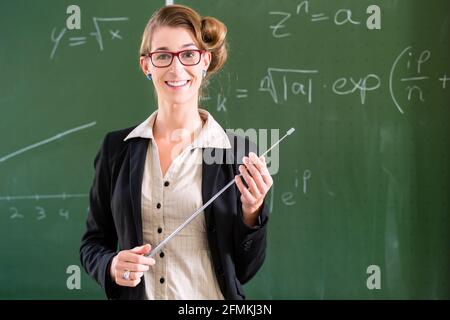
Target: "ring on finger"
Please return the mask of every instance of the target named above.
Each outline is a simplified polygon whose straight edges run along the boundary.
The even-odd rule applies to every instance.
[[[125,270],[122,276],[123,279],[125,280],[129,280],[130,278],[130,272],[129,270]]]

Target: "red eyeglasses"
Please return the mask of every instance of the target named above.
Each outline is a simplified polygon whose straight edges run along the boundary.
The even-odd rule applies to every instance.
[[[170,66],[175,56],[179,59],[180,63],[186,66],[190,66],[197,65],[200,61],[202,53],[206,51],[203,50],[195,49],[187,49],[189,50],[184,50],[176,52],[164,51],[158,51],[146,54],[142,54],[142,56],[150,57],[152,64],[156,67],[161,68]]]

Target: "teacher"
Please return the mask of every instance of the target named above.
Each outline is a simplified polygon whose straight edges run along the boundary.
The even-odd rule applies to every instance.
[[[201,16],[191,8],[180,5],[170,5],[162,8],[153,14],[144,30],[140,51],[140,66],[145,75],[153,84],[157,98],[157,109],[140,125],[107,134],[94,162],[95,174],[90,193],[90,208],[80,250],[80,260],[85,269],[104,289],[109,299],[246,299],[242,285],[249,281],[261,267],[265,258],[268,211],[264,199],[273,182],[263,157],[258,159],[256,146],[246,138],[225,131],[208,111],[198,107],[203,88],[209,78],[221,69],[227,59],[226,26],[215,18]],[[144,256],[232,179],[236,182],[165,246],[154,259]]]

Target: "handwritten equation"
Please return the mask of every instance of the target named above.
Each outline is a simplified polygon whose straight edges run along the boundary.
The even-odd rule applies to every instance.
[[[257,90],[266,94],[277,104],[287,103],[293,99],[301,99],[304,104],[313,104],[317,96],[323,96],[318,93],[319,89],[330,90],[337,95],[355,95],[362,106],[369,100],[369,93],[382,89],[383,84],[380,75],[376,73],[357,75],[340,76],[333,79],[331,83],[317,83],[316,77],[321,72],[317,69],[295,69],[268,67],[267,72],[260,80]],[[389,79],[385,86],[396,109],[403,114],[405,109],[401,101],[408,103],[413,102],[425,102],[428,96],[421,86],[425,81],[429,81],[439,89],[443,91],[447,90],[450,77],[446,72],[435,75],[430,75],[423,72],[424,68],[431,60],[431,50],[414,51],[412,46],[408,46],[396,56],[388,71]],[[235,88],[235,99],[245,99],[251,97],[249,88]],[[217,111],[226,111],[227,97],[219,93],[217,100]]]
[[[109,38],[112,41],[122,40],[122,36],[119,29],[108,27],[106,25],[114,24],[119,22],[123,22],[130,19],[127,17],[93,17],[92,19],[94,31],[89,33],[89,36],[93,37],[97,43],[100,51],[104,51],[105,43]],[[50,54],[50,60],[53,59],[59,47],[66,44],[70,47],[74,47],[84,45],[92,38],[88,38],[88,36],[69,37],[68,35],[69,31],[66,26],[57,33],[57,28],[53,28],[50,37],[50,39],[53,44],[52,50]]]
[[[275,183],[271,188],[268,195],[269,212],[272,212],[274,204],[280,200],[283,205],[288,206],[294,206],[297,202],[297,197],[301,195],[307,196],[309,192],[309,187],[308,187],[311,182],[312,174],[311,170],[307,169],[303,170],[300,177],[299,169],[295,169],[293,174],[294,178],[293,183],[294,191],[281,191],[281,194],[277,194],[275,190],[278,189],[278,184]],[[329,196],[336,196],[332,191],[327,190]]]
[[[421,102],[425,102],[425,96],[421,84],[425,81],[438,81],[443,91],[447,88],[447,82],[450,78],[445,72],[437,77],[433,77],[422,72],[422,66],[429,62],[431,55],[430,50],[422,50],[418,56],[415,55],[411,46],[408,46],[397,56],[391,68],[389,75],[389,89],[392,100],[400,113],[404,113],[404,109],[399,101],[398,92],[404,92],[407,96],[407,100],[411,101],[413,98]],[[403,71],[414,74],[410,76],[405,76],[400,78],[400,82],[399,84],[394,80],[398,79],[397,73],[401,73]],[[395,88],[397,83],[399,88]]]
[[[361,25],[361,20],[354,17],[352,10],[344,8],[337,10],[333,13],[318,12],[314,13],[310,12],[309,1],[303,1],[295,7],[295,11],[291,12],[279,11],[270,11],[268,15],[281,17],[276,24],[271,24],[269,28],[272,30],[272,36],[275,38],[283,38],[291,36],[290,30],[287,26],[287,22],[292,18],[298,17],[298,19],[308,19],[312,23],[328,21],[333,23],[338,26],[342,26],[347,24],[356,25]],[[375,5],[367,6],[366,13],[370,15],[366,19],[365,24],[368,29],[381,29],[381,12],[379,7]]]

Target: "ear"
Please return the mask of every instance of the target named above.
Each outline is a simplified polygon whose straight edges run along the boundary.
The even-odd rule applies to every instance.
[[[148,73],[152,73],[151,69],[150,71],[151,65],[151,64],[148,57],[142,56],[140,58],[140,65],[141,69],[146,77]]]
[[[209,51],[205,51],[203,54],[202,62],[203,68],[203,70],[207,71],[211,62],[212,56],[211,52]]]

